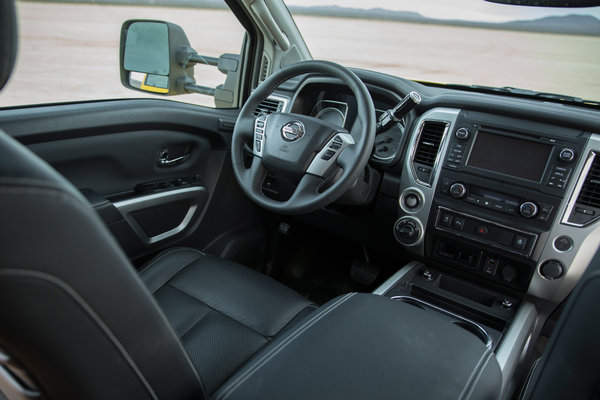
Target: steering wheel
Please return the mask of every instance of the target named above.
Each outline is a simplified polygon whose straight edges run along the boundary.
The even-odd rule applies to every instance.
[[[284,214],[301,214],[317,210],[335,201],[351,187],[362,173],[369,159],[374,143],[376,121],[374,107],[370,94],[361,80],[350,70],[333,62],[312,60],[297,63],[282,69],[265,80],[251,95],[240,111],[233,133],[231,148],[234,174],[241,188],[250,199],[260,206],[274,212]],[[293,77],[308,73],[328,76],[340,79],[354,94],[357,104],[357,116],[349,131],[319,119],[299,114],[277,112],[267,115],[254,116],[254,111],[280,84]],[[289,178],[298,183],[289,200],[280,201],[267,197],[261,190],[268,171]],[[250,140],[253,144],[253,157],[250,169],[244,166],[244,145]]]

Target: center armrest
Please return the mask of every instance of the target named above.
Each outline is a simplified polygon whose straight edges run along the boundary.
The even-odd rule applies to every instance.
[[[214,396],[219,399],[367,399],[389,398],[410,399],[496,399],[500,394],[501,372],[494,354],[478,336],[438,314],[426,311],[410,303],[395,300],[376,295],[351,293],[333,300],[323,306],[302,323],[274,340],[224,384]]]

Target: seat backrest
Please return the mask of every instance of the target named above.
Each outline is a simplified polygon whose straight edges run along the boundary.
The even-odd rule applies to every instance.
[[[583,400],[600,398],[600,256],[598,252],[566,303],[558,322],[543,353],[541,358],[533,370],[532,374],[521,396],[522,400],[573,399]]]
[[[52,168],[15,140],[0,130],[0,380],[4,383],[21,368],[27,371],[36,387],[48,398],[73,399],[167,399],[206,398],[201,382],[182,346],[153,298],[108,230],[80,193]],[[0,85],[5,83],[13,63],[4,62],[15,54],[16,26],[13,0],[0,0]],[[1,353],[11,356],[10,362]]]

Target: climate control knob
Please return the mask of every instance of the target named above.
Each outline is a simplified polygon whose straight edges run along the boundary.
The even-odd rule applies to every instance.
[[[575,151],[571,148],[567,147],[563,148],[562,148],[559,154],[559,159],[565,162],[570,162],[574,160],[576,156],[576,155]]]
[[[538,213],[539,210],[537,204],[531,201],[527,201],[523,203],[522,203],[519,210],[521,215],[526,218],[530,218],[535,217]]]
[[[457,183],[459,182],[452,184],[449,189],[450,196],[456,199],[460,199],[464,197],[467,193],[467,189],[465,185],[462,183]]]

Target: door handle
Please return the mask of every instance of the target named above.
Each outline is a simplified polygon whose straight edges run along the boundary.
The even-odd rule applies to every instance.
[[[157,160],[157,165],[160,167],[168,167],[176,165],[181,163],[185,161],[191,157],[190,153],[185,154],[179,157],[169,158],[169,153],[167,148],[162,148],[159,152]]]

